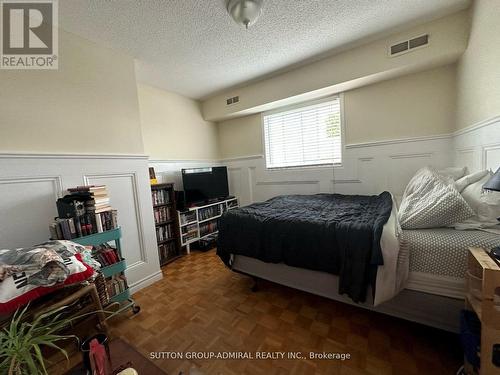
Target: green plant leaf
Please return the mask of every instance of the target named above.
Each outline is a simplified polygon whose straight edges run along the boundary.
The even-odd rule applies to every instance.
[[[46,373],[47,373],[46,367],[45,366],[44,359],[39,346],[35,344],[33,347],[34,350],[36,355],[36,358],[40,364],[45,374]]]

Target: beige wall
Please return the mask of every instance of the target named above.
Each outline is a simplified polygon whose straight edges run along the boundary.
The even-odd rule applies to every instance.
[[[455,96],[456,73],[455,65],[450,65],[384,82],[346,92],[344,96],[344,104],[347,144],[360,143],[365,142],[451,133],[454,127],[456,104]]]
[[[262,125],[261,120],[261,114],[247,116],[222,122],[218,124],[219,140],[220,153],[222,158],[227,158],[243,156],[259,155],[263,155]]]
[[[60,153],[143,154],[143,147],[139,118],[137,94],[133,59],[124,55],[98,46],[73,34],[60,30],[59,37],[59,71],[0,71],[0,152]]]
[[[349,144],[383,140],[451,133],[454,127],[455,105],[455,93],[456,71],[454,64],[386,81],[350,91],[344,93],[344,116],[346,128],[346,143]],[[258,114],[222,122],[218,124],[220,149],[222,158],[229,158],[252,155],[259,155],[263,153],[261,116]]]
[[[457,127],[461,129],[500,114],[500,0],[475,0],[472,10],[471,29],[468,47],[458,65],[458,88]]]
[[[141,121],[145,152],[154,160],[211,160],[219,158],[217,134],[217,128],[215,124],[203,120],[198,102],[174,93],[169,92],[143,84],[138,84],[138,91]]]
[[[467,44],[468,26],[468,11],[462,11],[455,14],[395,34],[336,54],[332,56],[287,72],[213,96],[203,101],[202,105],[204,118],[213,121],[223,121],[233,117],[269,110],[273,108],[348,90],[415,72],[456,62],[465,50]],[[397,57],[388,57],[388,49],[391,44],[429,32],[430,42],[428,46]],[[237,96],[241,97],[238,104],[227,106],[225,98]]]

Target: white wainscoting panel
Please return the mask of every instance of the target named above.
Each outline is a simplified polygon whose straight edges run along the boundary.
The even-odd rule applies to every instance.
[[[420,168],[427,165],[431,165],[440,168],[453,165],[453,157],[450,151],[452,141],[450,135],[424,138],[400,140],[351,145],[346,146],[342,167],[327,167],[266,170],[265,161],[262,155],[222,160],[220,164],[228,166],[231,194],[240,198],[242,205],[265,200],[278,195],[289,194],[313,194],[323,192],[329,193],[333,192],[347,194],[377,194],[387,189],[396,195],[401,195],[411,176]]]
[[[333,168],[330,166],[281,169],[267,170],[263,155],[253,155],[217,161],[195,160],[182,161],[152,160],[148,164],[154,168],[160,182],[174,182],[176,190],[182,190],[181,168],[197,168],[220,165],[228,166],[228,180],[231,194],[238,197],[243,206],[254,202],[263,201],[278,195],[289,194],[314,194],[324,192],[329,193],[333,192],[345,194],[377,194],[385,190],[401,196],[411,176],[421,167],[431,165],[440,168],[453,165],[452,140],[451,134],[432,137],[425,137],[347,145],[345,149],[342,166]]]
[[[139,200],[136,177],[135,173],[115,173],[106,175],[88,175],[84,176],[84,182],[86,185],[99,184],[107,185],[110,197],[111,205],[118,210],[119,222],[122,229],[122,243],[124,251],[124,255],[127,260],[128,271],[129,275],[133,272],[134,268],[140,267],[148,261],[147,254],[143,237],[143,232]]]
[[[455,165],[463,165],[468,167],[469,171],[473,172],[483,169],[490,169],[494,171],[500,167],[500,116],[497,116],[456,132],[453,138],[453,143],[455,158]]]
[[[0,178],[1,215],[0,216],[0,244],[1,248],[7,248],[28,247],[34,244],[41,239],[47,239],[48,227],[57,213],[55,202],[60,195],[62,189],[61,176],[55,176],[23,177],[4,177]]]
[[[147,156],[68,155],[0,154],[0,212],[0,248],[10,248],[30,246],[49,239],[48,225],[57,214],[56,199],[64,195],[67,188],[85,184],[106,184],[109,189],[111,203],[118,211],[118,220],[123,230],[123,253],[128,262],[127,277],[133,292],[162,278],[157,251],[149,181]]]

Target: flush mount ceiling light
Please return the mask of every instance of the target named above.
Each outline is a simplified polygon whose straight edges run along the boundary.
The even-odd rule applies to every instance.
[[[227,10],[236,23],[243,26],[247,28],[256,22],[262,11],[263,0],[228,0],[227,5]]]

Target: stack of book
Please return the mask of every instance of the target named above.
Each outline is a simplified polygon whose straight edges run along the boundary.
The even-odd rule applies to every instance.
[[[152,197],[153,205],[156,206],[161,205],[165,205],[170,203],[170,195],[168,191],[163,189],[159,189],[161,190],[156,190],[152,191]]]
[[[160,259],[160,265],[162,265],[166,264],[168,260],[178,255],[177,251],[177,247],[175,243],[176,242],[168,242],[170,243],[165,243],[158,246],[158,248]]]
[[[161,226],[156,228],[157,243],[158,242],[160,242],[171,239],[174,237],[174,229],[171,224],[167,224],[166,226]]]
[[[181,213],[180,214],[180,224],[183,225],[197,221],[196,211],[189,211]]]
[[[110,299],[107,289],[107,283],[105,278],[102,273],[97,273],[97,275],[94,281],[100,301],[101,301],[102,306],[106,306],[109,302],[109,297]]]
[[[115,275],[110,278],[106,280],[106,287],[108,294],[110,298],[123,292],[128,288],[126,277],[122,274],[118,275]]]
[[[200,236],[202,237],[207,235],[218,231],[218,222],[214,220],[215,221],[211,221],[200,224]]]
[[[159,224],[171,220],[172,217],[170,208],[165,206],[160,206],[162,207],[154,208],[154,212],[155,224]]]
[[[57,200],[58,217],[49,225],[50,234],[52,239],[63,239],[68,240],[117,228],[117,211],[110,206],[110,199],[105,185],[91,185],[67,189],[70,194]]]
[[[198,210],[199,220],[205,220],[221,215],[223,208],[224,204],[220,204],[220,205],[213,206]]]
[[[106,267],[121,261],[121,260],[116,249],[107,244],[104,244],[99,246],[94,246],[92,250],[92,254],[93,258],[97,260],[101,265],[102,267]]]

